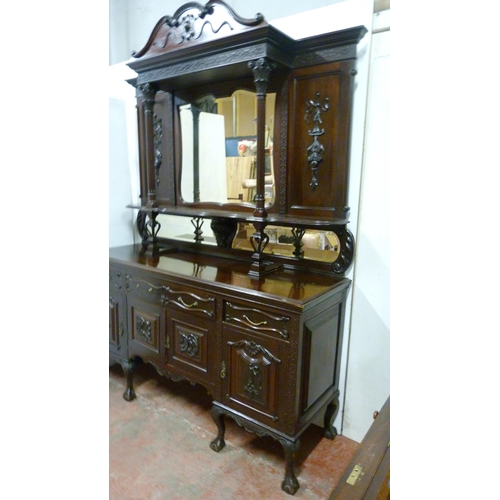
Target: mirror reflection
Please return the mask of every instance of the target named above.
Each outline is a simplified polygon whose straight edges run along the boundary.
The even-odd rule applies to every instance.
[[[335,263],[340,251],[340,242],[337,235],[333,231],[313,230],[306,230],[302,238],[302,250],[304,251],[303,258],[323,262]],[[264,251],[265,254],[270,254],[293,257],[295,249],[294,243],[295,239],[291,228],[278,226],[267,226],[265,231],[269,238],[269,242]],[[239,223],[237,233],[233,241],[233,248],[241,249],[252,251],[253,249],[250,242],[250,237],[255,231],[254,225],[247,223]]]
[[[179,107],[182,143],[182,161],[181,192],[184,202],[252,203],[256,193],[257,109],[257,100],[256,93],[245,90],[238,90],[230,96],[216,99],[210,95]],[[267,94],[266,98],[265,145],[265,198],[267,206],[273,205],[275,197],[275,190],[273,158],[273,134],[276,94]]]

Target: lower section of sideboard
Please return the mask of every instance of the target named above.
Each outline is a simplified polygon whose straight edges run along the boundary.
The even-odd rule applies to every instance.
[[[110,269],[110,360],[122,364],[127,381],[124,399],[131,402],[136,396],[134,385],[134,369],[140,361],[153,365],[158,373],[175,381],[184,380],[204,386],[213,398],[212,416],[217,432],[209,447],[219,453],[224,447],[224,418],[229,417],[247,430],[260,436],[271,436],[283,445],[286,463],[282,489],[292,495],[300,488],[295,473],[295,457],[300,445],[300,437],[311,423],[324,414],[324,436],[332,440],[337,433],[333,423],[337,407],[345,300],[350,281],[331,277],[318,285],[318,279],[288,272],[273,278],[266,278],[266,292],[255,293],[255,284],[228,287],[226,282],[185,279],[146,268],[113,262]],[[290,289],[301,291],[302,298],[290,298]],[[307,279],[314,283],[314,293],[308,293]]]

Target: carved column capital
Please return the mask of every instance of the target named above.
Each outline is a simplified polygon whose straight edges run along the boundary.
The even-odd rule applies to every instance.
[[[265,95],[267,90],[267,85],[269,81],[269,77],[270,73],[276,66],[275,62],[270,61],[265,58],[260,58],[257,60],[248,62],[248,67],[253,70],[254,78],[254,82],[256,86],[258,96],[259,95]]]

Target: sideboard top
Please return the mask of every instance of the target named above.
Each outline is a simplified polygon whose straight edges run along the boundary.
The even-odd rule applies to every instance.
[[[350,286],[350,280],[343,277],[318,274],[295,270],[281,269],[261,279],[253,279],[248,276],[249,263],[200,253],[195,253],[179,250],[173,250],[156,257],[146,256],[139,245],[122,246],[109,249],[110,264],[123,264],[135,267],[141,271],[153,271],[166,276],[170,279],[180,278],[195,282],[198,287],[204,283],[208,286],[222,287],[225,291],[229,289],[249,295],[260,296],[264,295],[282,302],[301,307],[332,291],[338,292]]]

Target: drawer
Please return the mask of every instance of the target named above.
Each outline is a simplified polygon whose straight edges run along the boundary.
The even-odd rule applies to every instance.
[[[224,321],[230,324],[242,326],[246,328],[272,336],[278,336],[283,339],[289,339],[290,320],[289,316],[277,314],[276,313],[228,301],[224,301]]]
[[[159,304],[163,303],[165,288],[160,281],[145,275],[136,275],[128,273],[125,276],[125,287],[127,292],[132,296],[137,297],[152,303]]]
[[[215,319],[215,307],[216,301],[214,296],[193,291],[176,286],[166,286],[163,288],[165,305],[171,306],[177,309],[187,311],[198,316]]]

